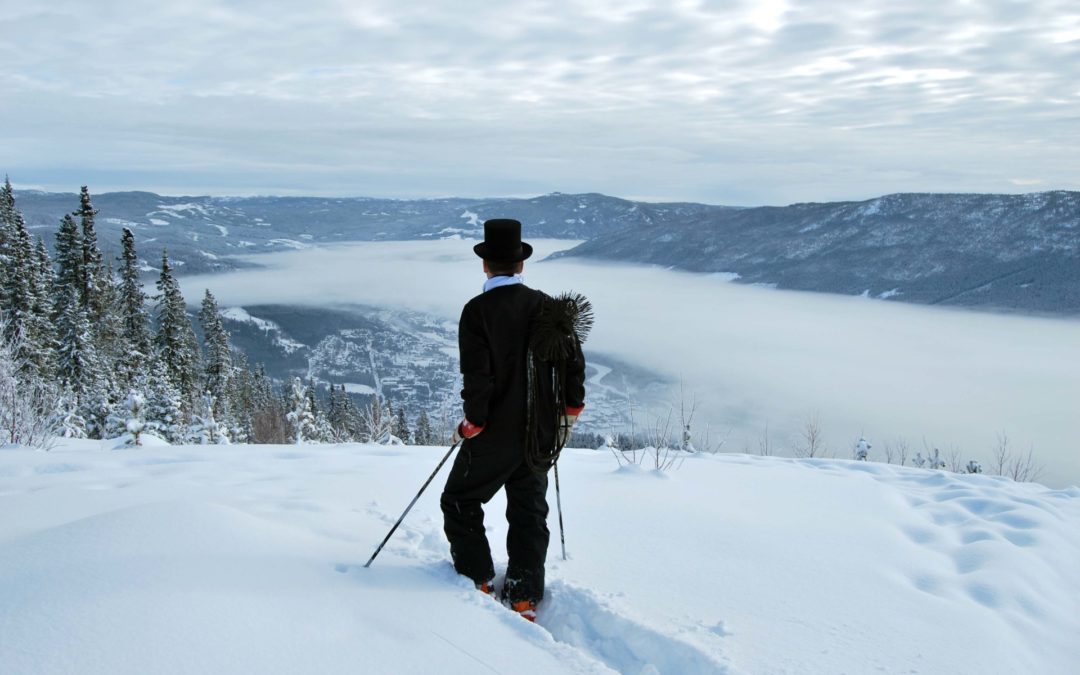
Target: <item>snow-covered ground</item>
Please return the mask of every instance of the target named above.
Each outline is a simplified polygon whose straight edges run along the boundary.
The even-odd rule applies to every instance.
[[[535,626],[512,614],[452,573],[437,504],[445,468],[370,569],[362,566],[446,449],[352,445],[309,446],[162,447],[111,451],[82,440],[49,451],[0,450],[0,671],[6,674],[55,673],[729,673],[1005,673],[1072,674],[1080,660],[1080,489],[1056,490],[1002,479],[835,460],[798,460],[737,455],[695,456],[665,473],[618,465],[610,453],[569,450],[559,465],[569,561],[562,561],[553,503],[548,595]],[[502,565],[503,503],[500,496],[488,507],[489,535]]]

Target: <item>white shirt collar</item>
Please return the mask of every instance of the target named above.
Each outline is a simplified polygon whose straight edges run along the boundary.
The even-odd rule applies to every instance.
[[[514,275],[512,276],[495,276],[486,280],[483,285],[483,291],[486,292],[495,288],[511,285],[524,283],[524,279],[522,275]]]

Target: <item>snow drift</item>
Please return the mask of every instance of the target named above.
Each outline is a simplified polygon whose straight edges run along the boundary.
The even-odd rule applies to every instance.
[[[97,443],[80,440],[48,453],[16,449],[0,451],[0,663],[5,673],[360,673],[867,673],[1072,673],[1079,659],[1080,489],[1053,490],[1003,479],[836,460],[798,460],[737,455],[695,456],[667,474],[618,465],[610,454],[569,450],[560,465],[569,560],[561,560],[554,517],[548,595],[533,626],[477,592],[451,570],[437,504],[438,478],[370,569],[360,567],[443,453],[440,448],[362,446],[279,446],[169,447],[104,451]],[[489,537],[496,546],[505,535],[501,496],[488,505]]]

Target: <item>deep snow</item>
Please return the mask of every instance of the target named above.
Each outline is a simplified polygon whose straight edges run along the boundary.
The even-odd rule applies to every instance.
[[[305,446],[161,447],[110,451],[91,441],[71,441],[49,452],[0,450],[0,671],[7,673],[102,673],[689,673],[1074,673],[1080,660],[1080,489],[1055,490],[1001,479],[838,460],[800,460],[740,455],[693,456],[667,474],[618,464],[610,452],[568,451],[559,465],[569,561],[561,560],[553,505],[548,595],[535,626],[512,614],[452,573],[438,511],[439,476],[369,570],[363,564],[446,449],[352,445]],[[488,508],[489,533],[501,565],[505,532],[501,495]]]

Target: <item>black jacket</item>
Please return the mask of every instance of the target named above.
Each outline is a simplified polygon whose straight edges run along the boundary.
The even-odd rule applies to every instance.
[[[462,394],[465,419],[473,424],[485,427],[481,433],[469,441],[470,451],[524,449],[526,420],[527,358],[530,330],[546,294],[521,284],[514,284],[495,288],[475,297],[464,306],[459,324],[460,365],[463,378]],[[540,385],[540,448],[553,447],[557,414],[552,383],[552,367],[543,363],[537,372]],[[581,408],[584,404],[585,363],[579,344],[575,356],[567,362],[563,396],[568,408]]]

